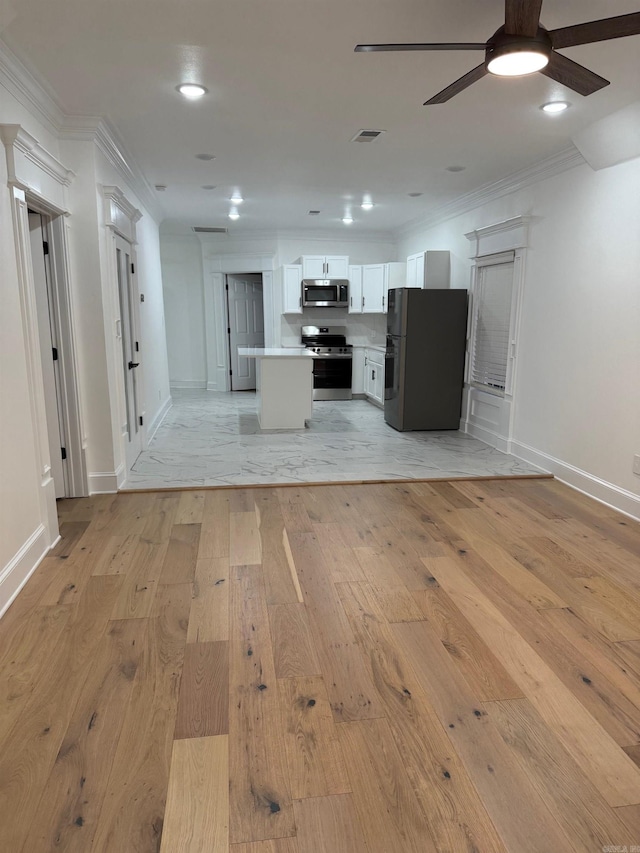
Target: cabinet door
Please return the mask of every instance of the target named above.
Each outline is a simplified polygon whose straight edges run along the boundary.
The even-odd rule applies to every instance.
[[[328,277],[326,273],[326,257],[324,256],[302,256],[302,278],[307,279],[323,279]]]
[[[381,264],[375,265],[367,265],[363,266],[363,290],[362,313],[384,313],[384,306],[386,293],[385,284],[385,265]]]
[[[412,255],[407,257],[406,274],[406,287],[411,288],[416,287],[418,255]]]
[[[365,349],[364,368],[364,393],[368,396],[372,396],[373,392],[372,365],[369,356],[369,351]]]
[[[348,278],[349,260],[347,256],[326,256],[325,260],[326,264],[325,268],[328,278],[344,279]]]
[[[373,381],[373,391],[372,395],[374,399],[380,403],[384,403],[384,367],[382,364],[372,363]]]
[[[349,313],[362,313],[362,298],[363,292],[362,288],[363,268],[359,265],[353,265],[348,267],[349,289]]]
[[[425,274],[425,253],[421,253],[416,256],[416,260],[415,283],[410,286],[420,288],[424,288]]]
[[[302,276],[302,268],[298,265],[285,265],[283,268],[283,313],[302,313],[302,288],[301,284]]]

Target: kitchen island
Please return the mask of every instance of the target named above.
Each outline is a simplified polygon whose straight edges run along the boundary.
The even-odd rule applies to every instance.
[[[238,355],[245,358],[256,358],[257,413],[261,429],[304,429],[306,420],[310,419],[312,414],[313,380],[312,372],[313,358],[311,351],[303,347],[278,348],[238,347]]]

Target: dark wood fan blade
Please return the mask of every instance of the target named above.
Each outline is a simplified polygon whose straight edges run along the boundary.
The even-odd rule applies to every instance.
[[[562,84],[584,96],[589,95],[608,85],[610,81],[603,78],[581,65],[556,52],[552,52],[549,62],[546,67],[542,69],[541,73]]]
[[[424,105],[431,105],[443,103],[447,101],[483,77],[488,73],[484,63],[482,63],[454,82],[424,103]]]
[[[512,35],[535,36],[538,30],[542,0],[505,0],[505,33]]]
[[[567,47],[640,34],[640,12],[633,13],[599,20],[556,29],[549,32],[554,49]]]
[[[460,50],[486,50],[486,43],[413,43],[411,44],[358,44],[355,48],[355,52],[405,51],[437,51]]]

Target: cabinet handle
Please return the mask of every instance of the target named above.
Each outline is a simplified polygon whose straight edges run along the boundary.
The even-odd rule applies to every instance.
[[[350,300],[350,307],[353,307],[353,298],[351,295]]]
[[[364,309],[365,303],[365,298],[363,295],[362,302],[362,306]]]
[[[302,297],[299,297],[299,307],[302,307]]]
[[[383,295],[382,300],[382,307],[384,310],[385,306],[385,298]]]
[[[372,370],[371,375],[372,381],[376,380],[375,379],[375,370]]]

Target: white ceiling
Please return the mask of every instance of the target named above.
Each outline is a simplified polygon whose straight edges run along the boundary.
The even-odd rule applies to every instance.
[[[191,225],[229,226],[234,232],[267,228],[345,228],[339,220],[350,203],[356,220],[349,232],[393,229],[432,211],[437,206],[567,148],[572,134],[637,99],[640,88],[640,35],[561,51],[611,81],[611,85],[585,99],[539,74],[510,81],[488,76],[444,105],[422,107],[424,101],[480,62],[481,52],[353,54],[357,42],[458,41],[484,42],[505,20],[502,0],[181,0],[1,0],[0,35],[18,55],[50,87],[66,114],[104,115],[112,123],[149,182],[169,186],[157,197],[167,219]],[[548,29],[639,10],[639,0],[545,0],[541,20]],[[187,102],[174,91],[177,83],[202,82],[210,93],[200,102]],[[565,114],[549,117],[538,110],[542,102],[564,97],[573,105]],[[349,140],[362,128],[387,130],[375,144],[352,144]],[[238,188],[245,198],[238,223],[228,221],[229,195]],[[366,214],[358,205],[364,193],[370,193],[376,206]],[[194,159],[197,153],[213,153],[217,159],[209,163]],[[451,165],[466,167],[456,174],[445,170]],[[308,209],[321,209],[319,217],[307,217]],[[410,192],[424,192],[420,198],[408,198]]]

